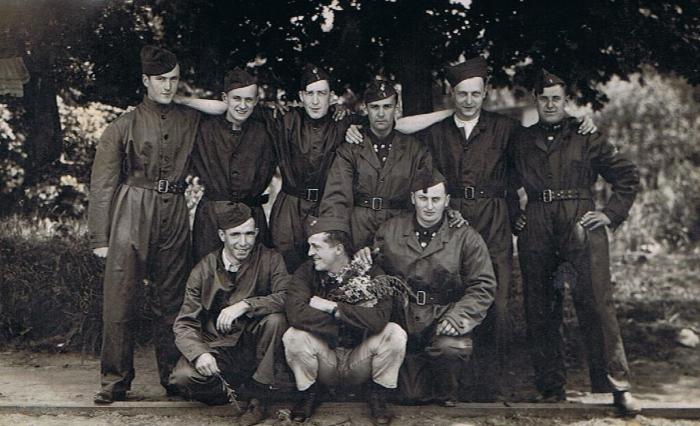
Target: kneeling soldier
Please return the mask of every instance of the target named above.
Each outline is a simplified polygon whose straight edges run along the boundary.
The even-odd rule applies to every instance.
[[[408,332],[406,364],[401,371],[400,388],[407,400],[424,401],[432,399],[445,406],[453,406],[457,397],[459,372],[462,365],[472,353],[472,330],[482,322],[493,300],[496,282],[488,250],[481,236],[471,227],[452,228],[448,226],[445,210],[449,203],[444,178],[437,173],[424,172],[422,177],[412,189],[411,198],[416,212],[394,217],[383,224],[375,236],[375,250],[379,250],[378,264],[389,274],[403,277],[412,291],[408,304],[401,305],[397,310],[398,319]],[[364,248],[357,254],[366,261],[371,262],[370,248]]]
[[[223,404],[229,402],[222,380],[235,386],[252,379],[246,383],[262,394],[260,399],[252,398],[238,424],[256,424],[265,418],[267,392],[275,386],[274,373],[275,360],[281,359],[281,339],[288,326],[283,312],[286,288],[289,278],[282,256],[256,241],[259,231],[248,207],[241,203],[213,202],[215,215],[224,247],[222,251],[217,250],[204,257],[195,267],[189,277],[183,305],[173,327],[177,346],[183,355],[170,378],[172,384],[178,387],[185,396],[210,404]]]
[[[578,320],[588,352],[589,373],[593,392],[612,392],[616,406],[628,413],[639,412],[639,405],[629,392],[629,372],[613,302],[606,226],[618,226],[626,217],[638,190],[639,176],[636,166],[617,152],[616,148],[600,134],[582,135],[576,133],[577,124],[564,111],[567,100],[565,81],[544,70],[533,91],[540,121],[522,132],[516,142],[516,169],[519,180],[526,190],[528,201],[526,212],[519,217],[514,228],[520,235],[518,242],[522,272],[526,318],[537,385],[542,401],[565,401],[566,374],[561,333],[564,288],[555,284],[556,272],[562,264],[569,264],[575,272],[572,294]],[[596,210],[591,189],[599,175],[612,185],[612,194],[602,211]]]
[[[294,275],[290,284],[286,307],[290,327],[283,337],[286,359],[295,377],[297,388],[303,396],[292,412],[293,421],[302,422],[311,416],[316,405],[319,388],[318,381],[325,385],[335,385],[340,382],[355,385],[364,383],[371,379],[369,397],[371,415],[376,424],[388,424],[391,419],[386,406],[384,390],[396,388],[399,370],[405,356],[406,332],[397,324],[388,322],[392,307],[392,296],[381,297],[373,307],[333,301],[332,292],[343,284],[350,262],[351,246],[347,221],[337,218],[308,219],[309,255],[312,259],[301,265]],[[369,276],[377,276],[378,267],[369,271]]]

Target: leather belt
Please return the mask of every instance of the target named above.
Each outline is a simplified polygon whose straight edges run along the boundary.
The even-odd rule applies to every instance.
[[[415,302],[418,305],[422,306],[428,304],[442,304],[442,298],[437,295],[429,293],[423,290],[419,290],[414,293],[411,297]]]
[[[554,190],[550,189],[546,189],[541,191],[527,191],[528,201],[548,203],[555,201],[585,199],[592,199],[592,194],[590,189],[558,189]]]
[[[296,188],[283,184],[282,187],[282,191],[289,195],[309,201],[316,202],[320,201],[320,190],[317,188],[306,188],[302,189]]]
[[[210,195],[205,193],[204,198],[210,201],[226,201],[239,202],[245,204],[250,207],[259,207],[265,204],[269,201],[269,194],[263,194],[253,197],[244,197],[239,195],[233,194],[228,197],[222,194],[216,194]]]
[[[370,197],[362,195],[354,195],[354,205],[358,207],[363,207],[368,208],[373,210],[392,209],[406,209],[407,204],[404,200],[394,199],[388,199],[380,197]]]
[[[505,198],[506,192],[504,188],[494,188],[480,187],[468,186],[463,188],[457,188],[451,191],[450,194],[452,198],[459,198],[469,200],[492,198]]]
[[[188,185],[185,181],[172,182],[165,179],[161,179],[154,181],[144,177],[129,176],[124,183],[127,185],[155,191],[159,193],[165,193],[184,194],[184,193]]]

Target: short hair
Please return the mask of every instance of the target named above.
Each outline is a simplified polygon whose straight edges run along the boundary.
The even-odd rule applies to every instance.
[[[542,94],[545,88],[550,87],[556,86],[558,85],[563,87],[565,96],[571,96],[572,94],[567,84],[563,83],[556,83],[558,84],[548,85],[550,86],[536,85],[533,89],[533,96],[537,96]]]
[[[334,246],[342,245],[346,254],[350,257],[354,252],[354,248],[352,242],[348,233],[344,231],[336,230],[325,231],[325,241]]]

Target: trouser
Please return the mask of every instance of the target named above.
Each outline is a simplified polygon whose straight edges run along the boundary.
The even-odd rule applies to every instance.
[[[277,196],[270,215],[270,226],[273,245],[283,257],[289,273],[293,273],[298,267],[308,259],[308,251],[307,236],[304,230],[304,222],[309,215],[317,214],[318,203],[305,200],[280,191]]]
[[[422,339],[415,339],[412,335],[409,344],[405,362],[400,371],[399,382],[402,396],[405,400],[415,402],[427,402],[434,399],[439,401],[456,400],[458,396],[459,386],[458,380],[462,367],[469,359],[473,348],[471,335],[457,337],[443,336],[433,336],[426,345]]]
[[[167,388],[169,375],[180,354],[174,343],[172,325],[179,311],[184,295],[186,280],[191,268],[189,222],[185,199],[181,195],[165,194],[155,202],[156,206],[151,217],[132,216],[122,213],[133,211],[135,200],[120,200],[119,210],[113,221],[105,272],[103,295],[103,339],[101,353],[101,382],[103,390],[110,392],[123,392],[129,390],[134,376],[133,356],[135,328],[143,299],[149,299],[152,312],[153,330],[156,356],[161,385]]]
[[[555,226],[545,220],[551,216],[531,214],[531,210],[544,208],[539,205],[528,210],[528,224],[519,239],[519,255],[524,283],[524,296],[528,338],[536,377],[536,385],[539,391],[544,393],[564,387],[566,383],[563,342],[560,329],[563,319],[564,286],[555,279],[558,269],[567,263],[574,272],[574,278],[570,284],[576,313],[587,354],[592,392],[624,391],[630,388],[628,367],[614,306],[609,267],[608,242],[605,229],[599,228],[594,231],[586,231],[574,220]]]
[[[216,360],[222,375],[231,386],[238,386],[251,378],[258,383],[269,389],[275,387],[275,378],[274,371],[275,361],[282,359],[282,337],[287,328],[286,317],[281,313],[274,313],[265,316],[258,321],[252,321],[246,328],[236,346],[232,347],[220,347],[212,348],[212,354]],[[170,377],[170,384],[176,386],[186,397],[212,405],[228,403],[228,399],[221,380],[214,376],[204,376],[195,369],[193,363],[181,356]]]
[[[407,339],[406,333],[399,325],[389,322],[380,333],[370,336],[354,348],[345,348],[339,347],[332,349],[325,341],[311,333],[290,327],[283,338],[286,359],[295,377],[298,390],[303,391],[307,389],[317,381],[326,385],[335,385],[340,384],[359,385],[371,379],[383,387],[392,389],[397,387],[399,370],[404,359]]]
[[[213,251],[223,249],[223,244],[219,237],[214,208],[215,203],[228,203],[228,201],[219,202],[202,198],[199,203],[196,210],[194,219],[192,235],[193,254],[194,264],[198,263],[202,258]],[[252,216],[259,231],[258,240],[267,247],[271,247],[271,239],[264,211],[260,205],[251,207]]]

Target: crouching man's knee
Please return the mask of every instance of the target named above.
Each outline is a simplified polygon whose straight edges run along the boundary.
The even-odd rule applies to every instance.
[[[176,387],[186,398],[196,400],[211,405],[219,405],[228,403],[228,399],[217,379],[212,376],[205,376],[199,373],[189,361],[185,358],[181,357],[172,372],[169,378],[169,384]]]
[[[285,331],[288,327],[286,317],[283,313],[272,313],[265,316],[261,321],[261,326],[264,330],[273,332],[277,333],[277,332],[281,333]]]
[[[380,339],[380,347],[386,351],[404,354],[406,350],[406,345],[408,337],[406,332],[402,327],[395,323],[389,322],[378,336]]]
[[[284,334],[282,338],[284,349],[288,359],[296,356],[312,354],[313,350],[312,349],[314,345],[314,339],[311,333],[291,327],[290,326]]]
[[[445,358],[453,360],[467,360],[471,355],[473,350],[473,346],[471,334],[455,337],[451,336],[436,336],[432,341],[430,346],[426,348],[426,352],[431,356]]]

